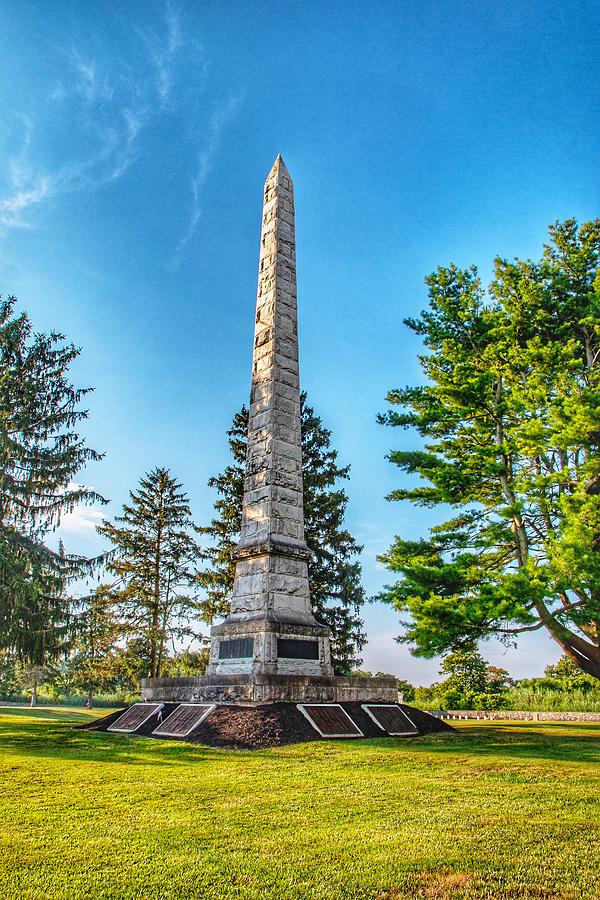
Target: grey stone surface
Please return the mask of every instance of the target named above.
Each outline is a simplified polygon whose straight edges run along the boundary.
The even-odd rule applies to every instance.
[[[265,182],[253,352],[247,456],[240,541],[235,553],[236,571],[229,619],[212,629],[209,675],[268,674],[332,676],[328,629],[317,622],[311,607],[308,576],[309,551],[304,536],[298,337],[297,323],[296,257],[293,184],[283,160],[278,156]],[[319,660],[283,659],[277,657],[277,638],[300,634],[319,641]],[[220,659],[219,642],[233,637],[253,638],[254,656],[241,659]]]
[[[244,704],[257,704],[275,702],[379,702],[394,703],[399,702],[395,679],[390,677],[367,678],[361,677],[327,677],[310,674],[306,675],[292,674],[263,675],[249,672],[236,674],[232,673],[191,678],[142,679],[142,696],[145,701],[193,701]]]

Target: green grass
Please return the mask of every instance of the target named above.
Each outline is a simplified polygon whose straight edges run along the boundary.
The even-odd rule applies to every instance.
[[[461,722],[459,734],[418,738],[314,743],[261,752],[232,752],[184,744],[74,731],[72,725],[91,717],[85,711],[61,708],[37,710],[0,708],[0,897],[12,898],[145,898],[231,898],[396,900],[403,897],[449,898],[598,898],[600,764],[600,725]]]

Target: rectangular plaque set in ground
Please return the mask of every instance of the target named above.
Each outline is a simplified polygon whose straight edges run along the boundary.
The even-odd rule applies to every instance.
[[[167,702],[159,703],[140,702],[125,710],[121,710],[85,727],[124,735],[133,735],[166,740],[182,740],[222,746],[253,748],[269,747],[300,741],[324,739],[353,739],[365,737],[412,737],[431,730],[448,729],[447,725],[424,713],[398,704],[321,703],[225,704],[211,704]]]
[[[335,678],[331,664],[329,628],[315,619],[311,604],[308,576],[309,549],[305,541],[304,529],[296,277],[296,253],[293,185],[283,159],[278,156],[265,182],[253,351],[247,453],[240,541],[233,555],[236,565],[230,616],[211,630],[210,660],[206,676],[194,678],[147,679],[141,684],[144,701],[255,704],[276,703],[394,702],[397,698],[394,678]]]

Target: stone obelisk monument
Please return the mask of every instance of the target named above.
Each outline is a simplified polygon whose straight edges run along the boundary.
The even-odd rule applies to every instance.
[[[296,258],[293,185],[282,157],[278,156],[265,182],[252,368],[247,456],[240,541],[234,554],[236,569],[230,617],[211,631],[211,653],[207,674],[264,674],[333,675],[329,647],[329,629],[316,621],[311,607],[308,577],[309,550],[304,539],[296,273]]]
[[[315,619],[311,605],[307,568],[311,555],[304,538],[300,398],[298,350],[295,232],[293,186],[283,159],[278,156],[265,182],[252,368],[247,454],[240,541],[233,555],[236,567],[229,618],[211,629],[210,659],[206,675],[187,678],[142,679],[142,695],[145,701],[256,705],[275,703],[396,702],[397,694],[394,677],[377,678],[334,676],[330,655],[330,629]]]

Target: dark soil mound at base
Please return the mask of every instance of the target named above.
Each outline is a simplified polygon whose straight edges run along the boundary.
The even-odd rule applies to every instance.
[[[90,723],[80,724],[73,727],[77,730],[104,731],[121,715],[125,712],[127,707],[123,707],[100,718],[94,720]]]
[[[162,740],[182,740],[214,747],[238,749],[265,749],[294,743],[328,739],[321,737],[294,703],[283,702],[253,707],[232,705],[220,705],[189,735],[184,738],[156,737]],[[410,706],[399,704],[400,708],[407,714],[419,732],[417,736],[433,732],[455,731],[449,724],[427,713]],[[340,704],[367,738],[389,738],[362,708],[360,703],[343,703]],[[89,724],[76,727],[103,732],[123,713],[122,709]],[[153,717],[134,733],[138,736],[153,737],[151,733],[157,724]],[[166,703],[162,711],[164,720],[179,704]]]

